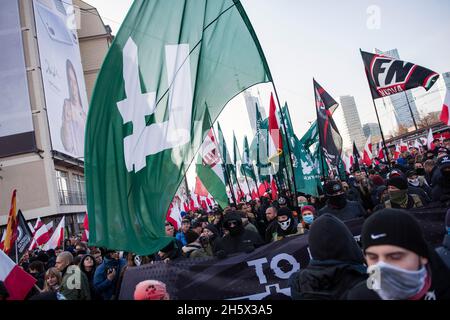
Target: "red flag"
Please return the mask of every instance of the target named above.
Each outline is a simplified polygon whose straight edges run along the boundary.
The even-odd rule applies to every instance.
[[[252,200],[256,200],[258,198],[258,194],[256,190],[254,188],[251,193],[251,196]]]
[[[382,144],[382,143],[381,139],[378,146],[378,157],[379,159],[383,159],[385,158]]]
[[[64,239],[65,218],[64,215],[53,233],[48,242],[43,246],[43,250],[46,251],[51,249],[55,249],[56,247],[61,246]]]
[[[405,144],[401,138],[400,145],[400,152],[403,153],[401,152],[406,152],[408,149],[408,145],[406,143]]]
[[[278,191],[276,183],[274,178],[272,176],[271,178],[271,184],[272,196],[272,200],[274,200],[278,199]]]
[[[207,197],[209,193],[202,183],[198,176],[196,178],[195,191],[194,191],[197,195]],[[200,204],[200,201],[199,202]]]
[[[9,294],[8,300],[24,300],[36,282],[36,279],[26,272],[12,261],[5,253],[0,250],[0,279],[4,284]]]
[[[276,107],[272,93],[270,98],[269,119],[269,132],[270,136],[269,141],[269,161],[275,160],[277,163],[277,157],[282,154],[283,147],[282,144],[282,138],[278,123],[276,116]]]
[[[442,110],[440,115],[440,119],[444,124],[449,125],[450,125],[450,115],[449,117],[450,111],[449,113],[450,105],[450,90],[447,89],[445,97],[443,104]]]
[[[87,242],[89,239],[89,229],[88,216],[86,212],[83,222],[83,224],[84,230],[82,236],[82,241],[83,241]]]
[[[10,211],[9,212],[7,227],[4,233],[3,238],[0,244],[0,248],[8,255],[16,239],[17,235],[18,221],[17,217],[16,196],[16,190],[14,190],[12,195]]]
[[[46,224],[41,223],[41,227],[35,231],[33,235],[33,239],[30,245],[29,250],[32,250],[48,242],[49,238],[50,240],[51,233],[48,229]]]
[[[366,166],[370,166],[372,164],[373,154],[372,156],[372,151],[371,136],[369,136],[368,140],[367,140],[364,148],[363,157],[363,161]]]

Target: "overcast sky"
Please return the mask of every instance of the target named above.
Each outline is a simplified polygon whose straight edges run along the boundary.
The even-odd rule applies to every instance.
[[[396,47],[402,59],[418,64],[440,73],[450,71],[450,1],[442,0],[421,1],[417,0],[402,1],[384,0],[311,1],[301,0],[241,0],[256,32],[268,61],[281,100],[288,102],[296,133],[300,137],[306,130],[310,121],[315,120],[315,110],[312,83],[313,76],[339,103],[339,95],[354,95],[362,123],[376,122],[371,98],[360,55],[359,49],[372,52],[375,47],[385,51]],[[245,112],[244,99],[238,98],[226,107],[219,119],[227,139],[231,144],[233,128],[240,142],[244,134],[251,136],[251,128],[247,117],[235,117]],[[105,23],[110,25],[115,34],[133,0],[84,0],[97,8]],[[426,112],[440,110],[440,101],[426,104],[422,87],[413,92],[419,97],[416,101],[419,109]],[[259,89],[264,106],[268,109],[268,97],[270,93],[270,85]],[[380,110],[383,125],[389,126],[393,115]]]

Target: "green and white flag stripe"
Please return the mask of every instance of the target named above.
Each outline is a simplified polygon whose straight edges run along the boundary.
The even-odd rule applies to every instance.
[[[258,83],[271,81],[270,72],[255,34],[240,2],[236,0],[193,1],[187,0],[135,0],[110,48],[97,79],[91,103],[86,127],[85,154],[85,169],[90,231],[90,244],[147,255],[156,252],[173,240],[165,236],[164,225],[166,212],[187,168],[192,161],[210,127],[205,115],[209,114],[213,123],[229,100],[244,90]]]

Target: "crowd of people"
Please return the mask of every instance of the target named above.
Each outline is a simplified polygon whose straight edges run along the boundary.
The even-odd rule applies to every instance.
[[[181,259],[193,259],[201,257],[215,257],[222,259],[237,253],[249,253],[261,246],[296,235],[308,234],[308,242],[311,260],[308,265],[292,275],[289,280],[292,299],[397,299],[405,300],[434,299],[450,299],[450,147],[448,139],[445,147],[437,146],[433,152],[421,151],[414,147],[403,153],[392,164],[382,163],[375,166],[356,168],[344,179],[330,179],[325,181],[319,197],[296,193],[296,200],[287,193],[272,195],[270,189],[258,199],[250,201],[243,200],[223,209],[217,206],[209,213],[202,210],[182,212],[183,219],[178,230],[168,221],[165,225],[165,233],[171,239],[168,245],[153,255],[144,256],[89,246],[75,237],[66,240],[63,248],[59,247],[45,252],[38,249],[25,254],[18,264],[38,280],[28,299],[109,300],[118,299],[123,274],[128,267],[161,261],[168,263]],[[448,210],[444,223],[446,233],[441,247],[435,248],[426,242],[419,222],[407,210],[428,207],[438,207]],[[138,300],[170,299],[165,283],[150,279],[137,285],[134,297]],[[356,241],[345,222],[355,219],[364,219],[360,242]],[[74,274],[78,280],[74,286]]]

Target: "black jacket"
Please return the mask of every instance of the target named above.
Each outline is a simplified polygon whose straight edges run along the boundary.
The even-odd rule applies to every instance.
[[[344,221],[353,219],[366,216],[366,212],[360,203],[352,201],[347,201],[347,203],[345,207],[341,209],[337,209],[332,207],[328,204],[323,208],[319,211],[319,216],[324,215],[322,214],[328,213],[332,214],[341,220]]]
[[[436,248],[436,251],[442,260],[446,265],[449,270],[450,270],[450,235],[446,234],[444,238],[443,243],[441,247]]]
[[[311,226],[309,234],[309,247],[312,259],[306,268],[295,273],[289,278],[289,285],[291,289],[291,295],[293,299],[336,300],[346,299],[347,293],[351,288],[363,280],[367,278],[366,269],[364,265],[364,258],[362,252],[349,229],[338,219],[330,214],[324,214],[315,221]]]
[[[242,225],[242,220],[241,222],[240,216],[233,213],[230,213],[225,216],[224,221],[224,225],[226,225],[228,220],[236,220],[238,223],[237,230],[238,230],[237,234],[232,235],[230,234],[225,235],[224,237],[216,241],[214,249],[214,253],[223,256],[223,253],[227,255],[242,252],[251,252],[256,248],[264,244],[264,242],[261,238],[259,234],[256,232],[245,229]]]

